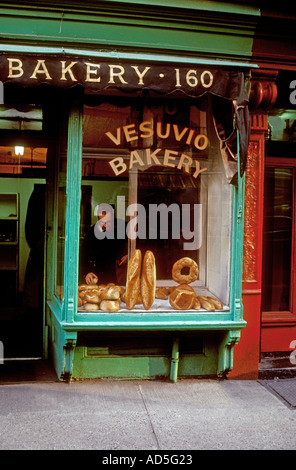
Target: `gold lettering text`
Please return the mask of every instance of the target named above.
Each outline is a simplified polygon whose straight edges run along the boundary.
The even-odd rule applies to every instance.
[[[8,58],[9,66],[9,71],[8,78],[18,78],[22,76],[24,72],[22,66],[23,65],[21,60]]]
[[[95,82],[99,83],[101,81],[101,77],[99,77],[97,76],[99,68],[100,68],[100,64],[96,64],[86,63],[87,68],[86,71],[86,81],[89,82]],[[96,68],[93,68],[94,67]]]
[[[66,61],[61,61],[62,68],[61,75],[61,80],[66,80],[66,73],[68,73],[72,81],[77,81],[77,80],[74,75],[71,69],[77,62],[76,61],[72,61],[69,65],[66,66]]]
[[[39,59],[37,62],[37,64],[33,73],[30,78],[35,79],[37,79],[37,74],[45,74],[47,80],[51,80],[52,79],[50,75],[46,66],[45,61],[44,59]]]
[[[109,65],[110,71],[110,79],[108,83],[115,83],[114,77],[118,77],[121,83],[126,84],[128,84],[127,83],[122,76],[124,73],[124,67],[119,65]],[[115,72],[116,68],[119,71]]]

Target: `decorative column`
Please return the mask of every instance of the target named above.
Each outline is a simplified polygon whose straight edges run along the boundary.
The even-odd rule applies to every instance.
[[[277,96],[277,90],[275,82],[278,71],[254,70],[252,74],[250,96],[250,117],[251,133],[245,179],[245,204],[244,237],[243,268],[243,283],[242,287],[244,314],[244,318],[247,322],[247,326],[241,333],[241,340],[234,349],[234,367],[228,378],[256,379],[258,375],[258,370],[260,358],[261,297],[262,260],[263,212],[264,172],[265,142],[265,136],[268,129],[268,113],[274,104]]]

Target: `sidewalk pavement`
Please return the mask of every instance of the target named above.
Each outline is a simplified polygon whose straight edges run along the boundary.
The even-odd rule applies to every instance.
[[[47,450],[104,450],[106,455],[113,456],[112,451],[127,451],[146,450],[155,452],[165,451],[224,450],[295,450],[296,409],[286,403],[261,381],[251,380],[227,380],[197,379],[179,380],[176,384],[158,380],[150,381],[133,380],[129,381],[112,381],[92,380],[78,381],[67,384],[58,382],[51,375],[41,380],[1,383],[0,388],[0,450],[38,449]],[[296,389],[296,382],[294,378],[294,383],[289,382]]]

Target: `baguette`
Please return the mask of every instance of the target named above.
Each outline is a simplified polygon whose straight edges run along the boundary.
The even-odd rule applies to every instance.
[[[200,301],[201,307],[209,311],[215,311],[215,307],[213,303],[205,296],[197,296],[198,300]]]
[[[201,304],[198,298],[196,297],[193,307],[194,310],[200,310],[201,306]]]
[[[214,304],[215,308],[218,310],[222,310],[223,308],[223,303],[219,300],[216,298],[209,296],[207,296],[207,298],[210,302]]]
[[[140,293],[141,280],[140,275],[141,277],[141,267],[142,255],[140,250],[136,249],[133,253],[128,263],[127,270],[126,289],[125,296],[125,300],[127,309],[131,310],[136,304]]]
[[[156,272],[155,259],[154,255],[151,251],[147,250],[144,257],[143,261],[141,281],[141,292],[142,302],[145,309],[148,310],[150,309],[155,299],[156,287]]]

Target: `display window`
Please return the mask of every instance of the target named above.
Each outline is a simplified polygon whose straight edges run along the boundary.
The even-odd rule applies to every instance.
[[[199,99],[158,99],[106,97],[88,100],[84,105],[83,118],[83,146],[81,196],[78,308],[82,312],[140,310],[165,311],[170,310],[221,311],[229,310],[232,201],[233,188],[228,182],[220,149],[220,143],[209,107],[209,98],[205,96]],[[107,292],[113,286],[113,294]]]

